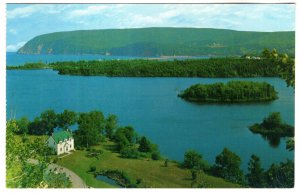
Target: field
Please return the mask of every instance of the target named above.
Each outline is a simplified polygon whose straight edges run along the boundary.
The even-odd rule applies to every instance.
[[[169,162],[167,167],[164,166],[164,160],[155,161],[150,159],[126,159],[119,157],[119,154],[111,151],[112,143],[107,142],[107,143],[93,147],[95,149],[104,151],[99,158],[100,159],[86,157],[87,151],[81,150],[77,150],[70,155],[58,160],[57,164],[65,167],[73,171],[83,179],[88,186],[95,188],[106,188],[113,187],[104,182],[95,179],[94,175],[88,172],[90,166],[96,166],[97,171],[110,169],[123,171],[131,178],[136,180],[141,178],[142,182],[137,187],[158,188],[186,188],[195,187],[218,188],[236,188],[240,186],[227,182],[222,179],[211,176],[204,173],[199,173],[196,181],[192,181],[190,170],[180,168],[177,162]]]

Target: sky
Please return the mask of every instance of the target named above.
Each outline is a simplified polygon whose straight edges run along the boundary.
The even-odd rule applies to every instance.
[[[229,29],[243,31],[265,31],[269,32],[278,31],[295,31],[295,4],[148,4],[144,5],[140,4],[7,4],[7,10],[6,14],[7,24],[7,29],[6,33],[7,41],[6,47],[7,51],[16,51],[28,41],[38,35],[54,32],[63,31],[98,29],[114,29],[131,28],[154,27],[181,27],[208,28]]]

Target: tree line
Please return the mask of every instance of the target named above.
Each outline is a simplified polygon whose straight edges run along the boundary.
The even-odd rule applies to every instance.
[[[100,76],[125,77],[212,77],[210,78],[219,77],[255,77],[259,76],[266,77],[275,77],[280,75],[277,68],[270,59],[254,60],[250,60],[238,58],[211,58],[209,59],[198,59],[176,60],[171,61],[153,60],[138,59],[130,60],[118,60],[86,61],[81,61],[75,62],[71,61],[65,62],[57,62],[49,64],[55,70],[60,74],[91,76],[95,75]]]
[[[35,62],[37,63],[25,63],[24,65],[18,66],[6,66],[6,69],[9,70],[33,70],[42,69],[51,68],[51,67],[44,63],[40,62]]]
[[[267,170],[263,170],[260,159],[257,155],[252,155],[248,164],[248,172],[245,176],[243,172],[240,168],[242,162],[240,157],[236,154],[228,149],[229,148],[224,148],[222,152],[215,157],[215,162],[212,166],[207,163],[203,158],[201,154],[196,151],[192,150],[187,151],[184,156],[184,160],[182,164],[182,167],[190,169],[193,180],[197,180],[197,177],[202,171],[217,177],[220,177],[231,182],[240,184],[244,187],[263,188],[292,188],[294,185],[294,162],[290,160],[286,160],[286,162],[282,162],[278,164],[273,163]]]
[[[122,157],[127,158],[149,157],[157,161],[160,157],[160,153],[157,145],[152,143],[149,139],[144,136],[139,136],[132,126],[119,126],[117,116],[112,114],[108,115],[106,118],[101,111],[94,111],[77,113],[70,110],[65,110],[61,113],[57,113],[53,110],[50,109],[43,112],[31,122],[27,117],[23,117],[16,121],[17,125],[19,126],[18,131],[13,132],[20,135],[22,134],[37,135],[51,135],[56,130],[66,130],[73,126],[77,126],[77,130],[73,132],[74,139],[77,148],[89,148],[94,145],[96,145],[107,139],[113,141],[115,144],[115,150],[120,153]]]
[[[203,102],[250,102],[269,101],[277,99],[277,93],[272,85],[265,82],[240,81],[239,81],[230,81],[225,84],[220,82],[211,84],[197,84],[193,85],[181,92],[178,96],[188,101]]]

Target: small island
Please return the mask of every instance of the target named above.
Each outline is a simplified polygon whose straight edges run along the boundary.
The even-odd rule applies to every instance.
[[[248,128],[254,133],[258,133],[264,136],[270,136],[289,137],[294,137],[294,127],[283,122],[281,116],[279,112],[272,112],[274,113],[270,113],[268,117],[264,118],[263,122],[259,124],[257,123],[256,123]]]
[[[278,98],[275,88],[271,85],[265,82],[240,81],[231,81],[225,84],[220,82],[211,84],[197,84],[193,85],[181,92],[178,96],[188,101],[194,102],[207,103],[215,102],[220,103],[230,103],[253,102],[261,102],[270,101],[274,100]]]

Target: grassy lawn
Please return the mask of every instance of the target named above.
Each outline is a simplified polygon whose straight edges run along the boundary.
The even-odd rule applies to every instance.
[[[191,179],[191,174],[189,170],[179,168],[177,163],[173,162],[168,162],[168,167],[164,167],[164,161],[162,160],[155,161],[150,159],[126,159],[119,157],[119,153],[115,153],[110,150],[112,143],[104,143],[101,145],[92,147],[103,151],[99,158],[100,159],[86,157],[87,151],[83,151],[79,150],[70,155],[58,160],[57,164],[65,167],[73,171],[81,177],[85,181],[88,186],[96,188],[101,188],[114,187],[106,183],[95,179],[93,174],[88,173],[90,166],[96,166],[97,170],[117,169],[126,173],[133,179],[142,179],[142,183],[137,186],[139,187],[156,188],[185,188],[196,187],[219,188],[232,188],[240,186],[223,180],[223,179],[210,176],[204,173],[200,173],[197,178],[197,182]]]

